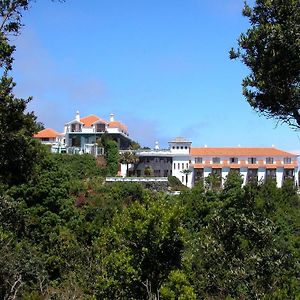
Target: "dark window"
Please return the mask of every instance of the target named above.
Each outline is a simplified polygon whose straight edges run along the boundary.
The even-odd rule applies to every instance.
[[[222,172],[222,169],[220,168],[213,168],[212,170],[212,174],[213,174],[221,176]]]
[[[291,164],[291,158],[289,157],[285,157],[284,160],[284,164]]]
[[[72,137],[71,144],[73,147],[80,147],[81,145],[81,141],[79,137],[74,137],[73,139]]]
[[[230,163],[238,163],[238,158],[236,157],[231,157],[229,160]]]
[[[160,175],[161,171],[159,170],[154,170],[154,176],[156,177],[160,177]]]
[[[258,172],[258,170],[256,169],[248,169],[247,175],[247,179],[248,183],[250,181],[257,181],[258,177],[257,178]]]
[[[289,179],[294,179],[294,170],[292,169],[284,169],[284,180]]]
[[[42,138],[42,141],[49,141],[49,138]]]
[[[96,132],[104,132],[105,130],[105,124],[103,124],[99,123],[101,124],[96,124]]]
[[[204,175],[204,170],[202,169],[195,169],[194,174],[194,182],[196,183],[202,181],[203,181]]]
[[[213,157],[212,160],[213,163],[220,163],[220,157]]]
[[[202,157],[195,157],[195,163],[202,163]]]
[[[256,164],[256,158],[255,157],[252,157],[248,158],[248,164]]]
[[[276,169],[266,169],[266,177],[267,179],[271,178],[272,179],[276,179]]]
[[[273,164],[274,160],[274,158],[272,157],[267,157],[266,159],[266,163],[269,164]]]

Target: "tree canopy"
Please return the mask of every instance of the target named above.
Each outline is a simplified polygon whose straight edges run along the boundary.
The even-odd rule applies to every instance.
[[[241,34],[238,40],[238,46],[237,50],[231,49],[230,54],[230,59],[240,59],[250,70],[250,74],[244,78],[242,83],[243,89],[243,93],[251,107],[263,115],[269,118],[274,118],[289,125],[294,128],[300,129],[300,0],[257,0],[252,9],[246,2],[243,11],[243,15],[249,19],[250,27],[246,32]]]

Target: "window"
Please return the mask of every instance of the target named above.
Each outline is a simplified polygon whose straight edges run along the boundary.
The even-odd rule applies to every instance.
[[[175,149],[175,146],[173,146],[172,149]]]
[[[174,163],[174,169],[176,169],[176,163]]]
[[[267,157],[266,159],[266,163],[269,164],[273,164],[274,158],[272,157]]]
[[[183,149],[183,146],[181,146],[181,149]]]
[[[184,176],[182,176],[182,183],[184,183]]]
[[[185,146],[185,149],[187,149],[187,146]]]
[[[49,138],[42,138],[42,141],[49,141]]]
[[[213,163],[220,163],[220,158],[218,157],[213,157],[212,160]]]
[[[179,149],[179,146],[175,147],[178,149]]]
[[[252,157],[248,158],[248,164],[256,164],[257,161],[255,157]]]
[[[160,177],[160,175],[161,171],[159,170],[154,170],[154,176],[156,177]]]
[[[105,130],[105,124],[103,124],[99,123],[101,124],[96,124],[96,129],[95,127],[96,131],[97,132],[104,132]]]
[[[266,169],[266,176],[267,180],[269,178],[276,179],[276,169]]]
[[[292,169],[284,169],[284,180],[289,179],[294,179],[294,170]]]
[[[77,123],[73,124],[71,124],[71,132],[81,132],[82,130],[81,129],[81,125]]]
[[[220,168],[213,168],[212,170],[212,174],[213,174],[221,176],[222,172],[222,169]]]
[[[184,169],[184,163],[182,163],[182,169]]]
[[[195,163],[202,163],[202,157],[195,157]]]
[[[178,163],[178,169],[180,169],[180,163]]]
[[[248,169],[247,176],[247,182],[251,181],[255,181],[257,180],[258,170],[256,169]]]
[[[168,177],[168,170],[164,170],[164,177]]]
[[[230,163],[238,163],[238,158],[236,157],[231,157],[229,160]]]
[[[186,169],[190,168],[189,167],[189,164],[187,162],[186,164]]]
[[[195,169],[194,176],[194,182],[196,183],[202,181],[203,181],[204,175],[204,170],[202,169]]]
[[[289,157],[285,157],[284,160],[284,164],[291,164],[291,158]]]

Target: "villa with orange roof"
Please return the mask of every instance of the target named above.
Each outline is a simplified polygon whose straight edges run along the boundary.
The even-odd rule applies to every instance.
[[[64,130],[66,145],[68,153],[90,153],[94,155],[98,155],[103,153],[103,149],[97,145],[97,141],[100,139],[103,134],[107,134],[107,135],[118,143],[119,149],[128,149],[131,141],[129,137],[128,130],[126,126],[119,121],[115,121],[113,113],[110,116],[109,121],[102,119],[95,115],[91,115],[81,118],[79,113],[77,110],[76,114],[75,119],[65,124]]]
[[[33,137],[38,140],[40,140],[43,144],[47,144],[51,145],[54,143],[60,143],[58,142],[64,143],[64,135],[63,133],[59,133],[56,131],[50,128],[47,128],[40,131],[36,134]]]

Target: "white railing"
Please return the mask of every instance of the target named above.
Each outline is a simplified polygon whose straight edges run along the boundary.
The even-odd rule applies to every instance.
[[[166,177],[106,177],[106,182],[168,182],[168,178]]]

